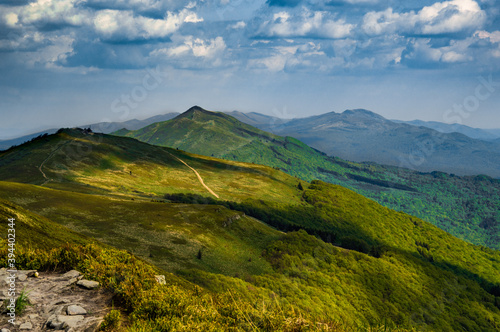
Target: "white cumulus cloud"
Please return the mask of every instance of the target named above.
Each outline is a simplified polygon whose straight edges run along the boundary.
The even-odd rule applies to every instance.
[[[344,38],[349,36],[355,25],[347,23],[342,19],[334,20],[329,13],[321,11],[312,11],[303,7],[300,13],[293,15],[286,11],[274,13],[271,19],[264,21],[259,28],[259,34],[269,37],[308,37],[335,38]]]
[[[470,29],[477,29],[483,26],[486,20],[486,13],[482,10],[477,2],[472,0],[454,0],[450,1],[438,2],[431,5],[423,7],[420,11],[416,12],[412,11],[404,13],[395,13],[391,7],[383,11],[365,13],[362,25],[363,30],[368,34],[375,35],[391,33],[414,34],[433,35],[438,34],[455,33]]]
[[[213,58],[219,55],[221,55],[226,48],[226,45],[223,38],[219,36],[213,39],[205,40],[191,36],[186,36],[182,45],[170,48],[162,48],[151,52],[151,56],[160,56],[177,57],[185,55],[190,54],[196,57],[207,58]]]
[[[124,38],[129,40],[159,38],[165,37],[178,30],[183,23],[194,22],[199,22],[203,20],[198,18],[194,12],[185,9],[177,13],[168,12],[164,19],[155,19],[133,14],[133,11],[105,10],[99,12],[94,19],[93,23],[96,31],[105,38],[110,39],[117,38],[119,39]]]

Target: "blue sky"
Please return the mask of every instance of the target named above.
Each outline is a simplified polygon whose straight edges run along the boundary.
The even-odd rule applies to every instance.
[[[411,1],[347,0],[320,1],[316,0],[211,0],[199,1],[155,0],[0,0],[0,139],[23,134],[47,127],[71,126],[103,121],[121,121],[174,111],[181,112],[194,105],[220,111],[253,111],[281,117],[300,117],[355,108],[367,108],[389,118],[408,120],[416,119],[455,122],[486,128],[500,127],[500,4],[494,0]]]

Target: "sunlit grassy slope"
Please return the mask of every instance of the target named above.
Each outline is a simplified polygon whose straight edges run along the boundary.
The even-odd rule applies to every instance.
[[[113,197],[75,193],[16,183],[0,182],[0,197],[8,198],[12,202],[27,208],[82,234],[121,249],[130,250],[136,255],[164,269],[171,271],[189,268],[198,268],[213,272],[234,275],[258,274],[271,269],[261,256],[262,250],[273,241],[280,237],[282,233],[271,228],[257,220],[237,211],[232,211],[220,206],[204,205],[170,204],[140,200],[120,199]],[[200,249],[204,259],[196,259]]]
[[[178,157],[197,170],[209,187],[222,198],[238,201],[251,197],[265,199],[271,201],[280,201],[296,196],[298,180],[270,167],[234,162],[228,162],[209,157],[197,156],[178,150],[154,146],[132,139],[100,134],[86,134],[81,131],[69,129],[61,132],[9,150],[0,154],[0,180],[36,184],[50,187],[65,188],[86,192],[111,192],[121,194],[137,194],[147,197],[175,192],[194,192],[202,194],[207,193],[193,172],[174,157]]]
[[[86,134],[77,130],[66,131],[13,149],[0,156],[0,199],[16,213],[27,214],[34,224],[52,221],[82,235],[80,239],[94,238],[105,244],[129,251],[141,259],[177,276],[186,285],[181,288],[134,294],[130,310],[138,313],[141,326],[152,324],[143,330],[160,331],[170,323],[169,317],[177,317],[175,330],[184,330],[205,324],[206,330],[232,328],[236,330],[288,330],[273,324],[298,321],[301,316],[311,331],[321,327],[313,322],[329,323],[332,330],[335,322],[341,322],[341,326],[398,325],[403,327],[442,331],[497,331],[500,326],[500,252],[468,244],[417,218],[388,209],[345,188],[316,181],[310,183],[302,182],[302,190],[297,187],[299,180],[269,167],[233,162],[198,156],[171,149],[156,147],[128,138]],[[144,264],[130,258],[122,259],[119,267],[114,253],[99,254],[89,249],[75,249],[75,253],[91,251],[83,260],[93,257],[101,263],[81,263],[76,256],[72,264],[85,267],[95,276],[113,284],[123,282],[129,286],[112,288],[124,296],[137,286],[122,271],[135,275],[126,264]],[[217,200],[202,187],[193,172],[171,155],[177,156],[199,171],[207,185],[221,196]],[[191,293],[192,283],[197,284],[212,296],[223,298],[220,302]],[[66,235],[62,227],[57,242],[63,242]],[[24,165],[25,174],[14,172]]]
[[[328,156],[291,137],[282,137],[268,133],[243,123],[224,113],[207,111],[199,107],[194,107],[170,121],[156,123],[135,131],[123,130],[115,134],[135,138],[151,144],[182,149],[194,153],[221,158],[261,164],[278,168],[289,174],[308,181],[317,179],[347,187],[392,209],[400,210],[430,222],[458,237],[472,243],[500,249],[500,181],[486,176],[460,177],[440,172],[424,173],[396,167],[379,165],[372,163],[355,163]]]
[[[0,226],[1,238],[6,239],[9,233],[14,234],[15,238],[15,244],[29,248],[50,249],[64,244],[69,242],[76,244],[87,244],[93,241],[92,239],[67,228],[61,227],[50,220],[37,214],[31,212],[8,200],[0,199],[0,216],[2,219]],[[8,226],[8,220],[14,218],[14,231],[8,231],[11,227]],[[3,195],[10,199],[10,190],[2,191]]]
[[[262,330],[269,331],[290,331],[294,330],[309,331],[343,331],[350,326],[328,318],[322,321],[306,318],[297,309],[280,301],[273,293],[259,287],[259,293],[240,292],[242,288],[251,286],[241,280],[239,284],[240,288],[218,292],[211,292],[196,286],[184,279],[148,263],[127,252],[104,246],[98,242],[79,236],[65,227],[54,223],[48,219],[27,211],[12,203],[0,200],[0,219],[14,218],[17,239],[14,252],[16,269],[35,269],[41,271],[65,271],[76,269],[84,273],[87,278],[98,281],[105,290],[113,292],[113,302],[124,310],[128,317],[128,323],[119,331],[223,331],[227,330],[238,331]],[[12,251],[3,235],[0,239],[0,267],[10,267],[9,255]],[[155,276],[159,274],[165,275],[166,285],[157,284]],[[7,325],[8,315],[1,315],[0,325]],[[2,234],[7,234],[7,223],[1,223]],[[205,272],[208,278],[216,279],[218,275]],[[24,319],[23,315],[17,315],[17,319]]]

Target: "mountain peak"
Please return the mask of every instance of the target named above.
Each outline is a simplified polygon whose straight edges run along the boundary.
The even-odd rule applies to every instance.
[[[211,112],[202,108],[202,107],[195,105],[188,109],[186,112],[182,113],[183,114],[189,114],[197,112],[208,113],[214,113],[212,112]]]
[[[353,109],[349,110],[345,110],[342,114],[342,115],[353,116],[361,116],[367,118],[371,118],[381,120],[385,120],[385,118],[378,114],[368,110],[364,109]]]
[[[215,112],[209,111],[199,106],[195,105],[190,108],[186,111],[177,116],[177,118],[185,118],[193,120],[198,119],[201,117],[208,115],[210,116],[217,115],[217,113]]]

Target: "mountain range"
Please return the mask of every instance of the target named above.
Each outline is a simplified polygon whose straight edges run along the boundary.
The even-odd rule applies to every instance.
[[[123,122],[102,122],[78,126],[84,128],[89,128],[96,132],[105,133],[110,133],[123,128],[132,130],[139,129],[152,123],[168,120],[178,115],[180,113],[165,113],[167,114],[158,115],[142,120],[133,119]],[[53,128],[16,138],[4,140],[0,140],[0,150],[5,150],[15,145],[19,145],[41,135],[48,134],[54,134],[58,129]]]
[[[498,251],[467,243],[416,217],[384,207],[344,187],[316,180],[308,182],[287,174],[274,167],[192,154],[179,149],[156,146],[130,138],[96,133],[83,129],[60,129],[57,133],[39,138],[0,153],[0,214],[2,219],[14,218],[18,221],[16,260],[19,269],[62,270],[78,269],[88,278],[99,281],[104,289],[113,293],[127,329],[135,331],[187,330],[284,331],[350,331],[377,330],[496,331],[500,326],[500,255]],[[211,118],[205,125],[215,127],[236,119],[194,108],[172,120],[180,125],[168,127],[184,134],[184,127]],[[271,146],[272,139],[292,150],[308,149],[298,141],[266,134],[236,122],[234,131],[251,143],[258,140]],[[3,236],[0,240],[0,267],[7,264],[7,242]],[[165,275],[163,286],[154,280],[158,274]],[[0,232],[7,234],[7,223],[0,223]],[[206,134],[206,145],[216,129]],[[227,138],[226,143],[237,139],[235,135]],[[68,238],[75,239],[75,244],[65,242]]]
[[[260,129],[281,135],[294,137],[314,148],[333,156],[352,161],[363,162],[369,161],[383,164],[403,167],[425,172],[439,171],[461,175],[472,175],[485,174],[496,178],[500,178],[500,146],[497,141],[485,141],[471,138],[459,133],[444,133],[425,127],[393,122],[381,116],[370,111],[360,109],[356,110],[347,110],[342,113],[332,112],[316,116],[288,120],[236,112],[230,114],[243,122],[247,122]]]
[[[294,119],[283,119],[253,112],[245,113],[235,111],[227,113],[240,121],[268,132],[296,138],[314,148],[333,156],[348,160],[361,162],[368,161],[389,165],[399,166],[425,172],[439,171],[461,175],[472,175],[485,174],[496,178],[500,177],[500,130],[492,129],[479,129],[457,124],[448,124],[436,122],[388,120],[370,111],[357,109],[338,113],[332,112],[317,116]],[[168,120],[174,118],[179,113],[169,113],[142,120],[131,120],[124,122],[100,123],[82,126],[91,128],[95,132],[111,133],[121,129],[136,130],[151,124]],[[6,149],[13,145],[17,145],[45,133],[54,133],[56,128],[15,139],[0,141],[0,149]]]
[[[440,172],[424,173],[407,169],[370,163],[356,163],[328,156],[291,137],[282,137],[261,130],[241,122],[225,113],[208,111],[198,107],[193,107],[184,113],[169,121],[156,123],[135,131],[121,130],[113,134],[139,139],[147,143],[167,147],[177,148],[193,153],[230,160],[254,163],[274,167],[305,181],[317,179],[349,188],[390,208],[402,211],[426,220],[460,238],[476,244],[485,245],[495,249],[500,249],[500,181],[484,176],[460,177]]]
[[[416,126],[420,126],[429,128],[444,133],[454,133],[454,132],[463,134],[471,138],[482,140],[491,141],[500,138],[500,129],[485,129],[473,128],[465,125],[454,123],[455,124],[450,124],[434,121],[428,121],[416,120],[408,121],[394,120],[390,120],[397,123],[404,123]]]

